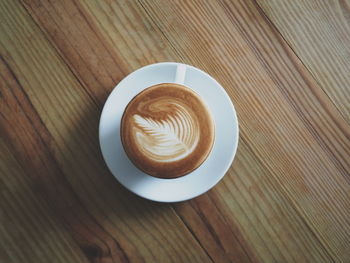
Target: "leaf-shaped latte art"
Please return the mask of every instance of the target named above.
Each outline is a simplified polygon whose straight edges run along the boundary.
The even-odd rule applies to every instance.
[[[199,127],[197,118],[189,113],[183,106],[176,105],[177,110],[173,113],[168,114],[167,118],[163,120],[157,120],[147,117],[143,117],[137,114],[132,117],[135,124],[134,135],[137,143],[144,153],[152,159],[158,162],[173,162],[184,158],[193,152],[198,143],[199,137]]]

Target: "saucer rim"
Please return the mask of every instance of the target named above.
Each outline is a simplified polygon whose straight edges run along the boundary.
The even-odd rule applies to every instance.
[[[230,117],[233,118],[234,130],[236,131],[235,136],[232,154],[227,159],[229,160],[228,164],[220,169],[224,172],[215,178],[211,183],[206,186],[204,190],[198,192],[185,198],[178,198],[171,200],[163,200],[160,198],[155,198],[145,195],[126,185],[118,178],[118,173],[114,173],[111,168],[104,153],[101,132],[103,128],[103,117],[107,110],[106,106],[108,102],[111,97],[112,93],[117,92],[119,86],[122,86],[133,75],[137,72],[144,70],[151,67],[159,67],[171,65],[174,66],[184,63],[172,62],[161,62],[157,63],[151,64],[141,67],[130,73],[121,80],[113,89],[110,93],[104,104],[100,117],[99,124],[99,139],[100,149],[104,160],[109,170],[121,185],[133,193],[145,199],[157,202],[168,203],[172,203],[186,201],[192,199],[201,195],[205,193],[214,187],[225,175],[231,166],[234,160],[237,151],[239,140],[239,124],[236,111],[231,99],[225,90],[220,83],[207,73],[200,69],[190,65],[184,64],[188,67],[198,71],[206,77],[211,79],[216,84],[217,88],[221,89],[225,98],[226,102],[230,105],[234,114],[235,115]],[[200,167],[198,167],[193,171],[183,176],[178,178],[166,179],[161,180],[174,180],[188,176]],[[210,152],[206,159],[201,165],[203,165],[208,159],[211,153]],[[191,88],[184,84],[182,85],[189,88],[192,90]],[[146,175],[152,177],[152,176],[142,172]],[[211,107],[208,105],[209,111]],[[214,138],[217,140],[217,137]]]

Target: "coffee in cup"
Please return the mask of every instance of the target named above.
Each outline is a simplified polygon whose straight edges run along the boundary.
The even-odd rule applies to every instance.
[[[134,97],[127,106],[124,112],[121,123],[121,139],[125,152],[134,165],[144,172],[148,174],[156,177],[168,179],[183,176],[193,171],[201,165],[207,158],[213,146],[215,134],[215,125],[211,114],[207,106],[200,96],[192,90],[180,84],[174,83],[162,83],[145,89]]]

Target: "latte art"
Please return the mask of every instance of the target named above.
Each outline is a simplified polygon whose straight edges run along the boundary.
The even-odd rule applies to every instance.
[[[138,168],[144,172],[157,177],[166,178],[175,178],[189,173],[201,165],[210,153],[214,139],[214,123],[206,106],[197,94],[191,90],[181,85],[177,84],[164,83],[147,88],[131,100],[124,112],[121,124],[121,138],[124,149],[129,158]]]
[[[184,107],[186,106],[165,100],[162,102],[158,102],[158,104],[167,103],[167,106],[176,110],[168,113],[166,118],[161,120],[154,119],[150,117],[143,117],[137,114],[133,115],[134,126],[132,130],[141,151],[151,159],[160,162],[173,162],[184,158],[193,152],[199,141],[199,127],[198,120],[191,110]]]

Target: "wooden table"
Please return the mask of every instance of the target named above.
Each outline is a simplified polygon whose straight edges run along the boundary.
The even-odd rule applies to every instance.
[[[0,256],[0,262],[235,262],[350,262],[350,10],[350,1],[312,0],[256,0],[176,1],[156,0],[123,1],[71,0],[0,0]],[[141,66],[162,61],[176,61],[194,65],[208,72],[222,84],[235,104],[240,124],[240,142],[234,163],[222,181],[207,193],[190,201],[173,204],[155,203],[139,198],[122,187],[107,169],[100,152],[98,140],[98,126],[100,113],[107,96],[121,79]]]

